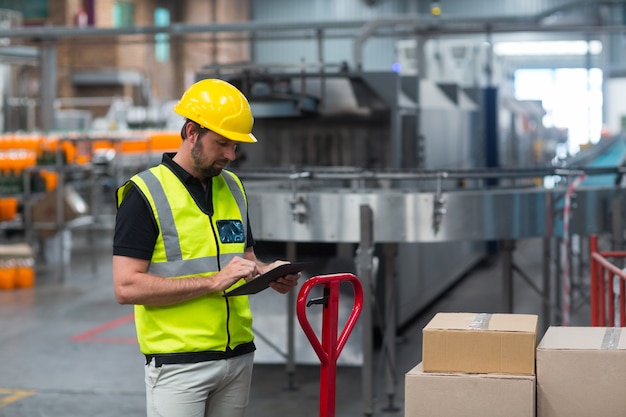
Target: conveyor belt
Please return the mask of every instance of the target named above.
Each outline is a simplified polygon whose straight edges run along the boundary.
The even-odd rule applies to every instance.
[[[360,242],[359,211],[364,204],[373,209],[376,242],[406,242],[411,243],[468,240],[489,240],[514,239],[560,235],[562,231],[559,220],[566,188],[562,186],[550,189],[537,187],[503,187],[446,190],[445,182],[451,180],[491,178],[527,179],[551,175],[561,176],[566,186],[568,180],[584,174],[587,181],[577,188],[570,229],[574,233],[585,235],[610,231],[608,222],[612,201],[623,194],[624,190],[615,186],[616,177],[622,174],[624,167],[609,164],[621,159],[622,141],[614,141],[608,152],[595,159],[594,166],[573,169],[555,168],[520,170],[486,170],[423,172],[398,171],[394,172],[324,171],[241,173],[245,180],[250,203],[256,208],[252,214],[252,224],[256,225],[255,236],[262,240],[304,242]],[[403,182],[425,181],[433,191],[421,191],[416,187],[404,187]],[[380,187],[375,184],[387,184],[387,188]],[[434,182],[441,186],[433,187]]]

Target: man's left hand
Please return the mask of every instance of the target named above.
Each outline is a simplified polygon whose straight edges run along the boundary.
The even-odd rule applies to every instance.
[[[276,280],[272,282],[270,282],[269,286],[276,291],[282,294],[284,294],[288,292],[296,286],[301,275],[300,273],[296,274],[287,275]]]

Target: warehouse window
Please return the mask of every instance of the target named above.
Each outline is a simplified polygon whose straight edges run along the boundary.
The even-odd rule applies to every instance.
[[[515,97],[520,100],[540,100],[546,112],[543,122],[545,127],[567,129],[568,135],[568,142],[564,148],[560,149],[559,156],[573,155],[579,152],[581,145],[596,143],[600,140],[602,128],[603,98],[602,91],[603,75],[601,69],[567,68],[556,69],[520,69],[515,72]]]
[[[113,27],[129,27],[133,26],[134,22],[134,4],[124,1],[117,1],[114,6],[113,11]]]
[[[46,23],[46,21],[50,16],[50,0],[30,0],[26,1],[10,0],[0,0],[0,8],[3,12],[3,17],[8,17],[13,19],[13,15],[21,15],[24,24],[29,25],[41,25]],[[18,23],[9,21],[10,22],[1,22],[5,24],[8,23]],[[3,29],[8,28],[3,26]]]
[[[594,55],[599,55],[602,51],[602,43],[596,40],[590,41],[578,40],[580,41],[553,41],[507,42],[499,42],[494,45],[494,54],[501,56],[560,56],[565,55],[576,56],[580,56],[589,54]]]
[[[170,53],[169,34],[165,33],[159,33],[155,35],[155,57],[158,62],[168,61],[170,57]],[[154,13],[154,21],[156,26],[163,26],[161,27],[169,26],[170,22],[170,15],[169,10],[162,8],[157,8]]]

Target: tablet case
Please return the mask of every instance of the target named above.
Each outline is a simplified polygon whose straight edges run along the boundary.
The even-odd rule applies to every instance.
[[[281,265],[234,289],[222,295],[225,297],[241,295],[255,294],[269,287],[269,283],[276,280],[281,277],[286,275],[295,274],[302,271],[313,264],[311,262],[298,262],[294,263],[290,263]]]

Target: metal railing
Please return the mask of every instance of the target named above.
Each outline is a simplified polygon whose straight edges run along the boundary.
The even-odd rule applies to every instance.
[[[620,328],[626,326],[626,272],[609,261],[609,259],[622,259],[626,258],[626,252],[622,251],[598,251],[598,236],[592,235],[590,239],[591,296],[590,304],[591,308],[591,326],[607,327],[615,327],[618,320]],[[615,278],[619,279],[617,295],[615,289]],[[616,304],[619,308],[616,321]]]

